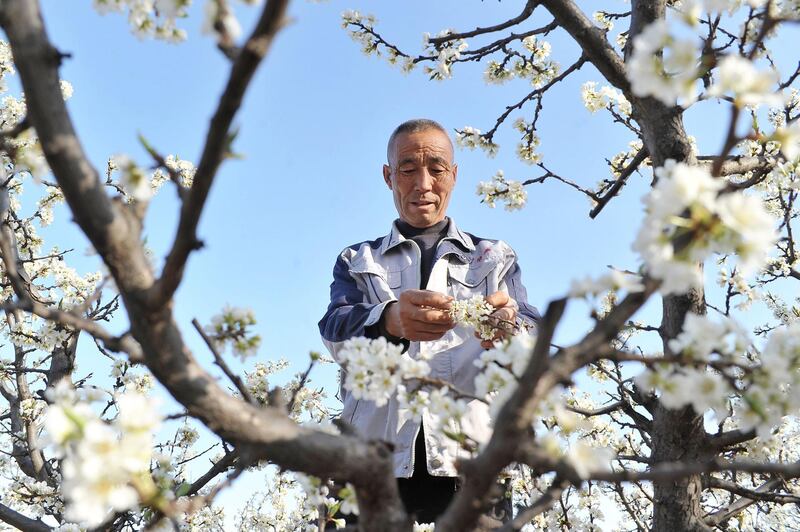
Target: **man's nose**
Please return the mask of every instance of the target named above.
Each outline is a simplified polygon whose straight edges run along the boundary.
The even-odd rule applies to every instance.
[[[415,187],[418,191],[425,192],[431,190],[433,186],[434,180],[433,176],[428,172],[427,168],[423,167],[417,174],[415,182]]]

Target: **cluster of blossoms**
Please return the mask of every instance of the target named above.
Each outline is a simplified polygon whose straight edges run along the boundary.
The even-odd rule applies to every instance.
[[[456,144],[461,147],[471,149],[479,148],[485,152],[490,157],[494,157],[498,149],[498,145],[491,141],[486,135],[482,134],[480,130],[466,125],[463,129],[456,131]]]
[[[745,310],[749,309],[754,301],[760,297],[760,292],[748,283],[746,279],[735,269],[730,273],[724,266],[719,269],[717,280],[717,284],[721,287],[730,289],[734,293],[742,297],[735,306],[738,310]],[[761,273],[770,272],[776,273],[783,268],[790,268],[785,261],[770,257],[765,263]],[[789,269],[782,274],[788,275]]]
[[[119,178],[120,184],[130,198],[135,201],[144,202],[149,200],[152,195],[152,190],[150,184],[150,179],[145,172],[143,168],[139,167],[132,158],[125,154],[118,154],[108,159],[108,170],[109,174],[115,171],[119,171]]]
[[[634,47],[628,65],[628,76],[633,94],[641,97],[650,96],[655,97],[667,105],[692,104],[698,97],[697,80],[707,73],[708,68],[702,56],[703,39],[698,36],[677,37],[665,19],[660,19],[647,26],[633,41]],[[708,96],[730,95],[738,107],[780,103],[784,99],[777,87],[778,74],[772,69],[765,71],[758,70],[752,61],[739,55],[728,55],[721,59],[714,70],[714,80],[708,90]],[[742,3],[711,0],[702,2],[702,6],[694,1],[683,1],[680,8],[681,20],[690,27],[697,27],[702,8],[710,12],[732,11]],[[770,6],[777,9],[775,16],[787,15],[792,18],[797,17],[796,8],[778,7],[778,2],[769,2]],[[749,37],[755,38],[758,32],[756,28],[746,28]],[[766,2],[747,2],[753,7],[763,7]]]
[[[549,59],[551,51],[551,46],[549,42],[537,39],[536,36],[530,36],[523,39],[522,45],[530,54],[528,58],[517,60],[514,65],[514,72],[518,78],[529,79],[532,85],[538,89],[549,82],[558,75],[559,67],[557,63]]]
[[[348,31],[348,33],[353,40],[361,44],[361,49],[364,54],[369,55],[373,53],[379,53],[379,44],[372,32],[377,19],[371,14],[363,14],[355,10],[347,10],[342,13],[342,27],[346,29],[350,26],[354,26],[356,28]]]
[[[301,502],[300,512],[311,521],[320,521],[320,509],[325,508],[324,521],[330,523],[337,529],[343,528],[346,521],[342,518],[334,518],[333,516],[339,514],[346,514],[359,515],[355,487],[348,483],[342,488],[335,492],[336,497],[331,496],[331,484],[319,478],[301,473],[293,473],[296,482],[301,488],[305,496]],[[319,530],[313,524],[309,530]]]
[[[377,406],[385,405],[403,380],[423,377],[429,374],[430,368],[426,361],[413,359],[403,352],[403,347],[389,342],[383,337],[372,340],[362,337],[357,337],[345,341],[338,354],[341,363],[346,370],[344,385],[356,399],[367,399],[375,402]]]
[[[145,202],[151,199],[170,178],[169,172],[176,174],[181,185],[188,188],[192,185],[196,169],[191,161],[183,160],[174,155],[167,156],[165,160],[167,170],[158,167],[150,176],[126,154],[118,154],[108,159],[107,173],[110,175],[118,170],[120,185],[130,199],[140,202]]]
[[[468,299],[452,301],[449,313],[455,323],[460,325],[473,328],[483,340],[489,340],[493,339],[496,328],[490,319],[491,314],[495,311],[494,307],[487,302],[483,296],[479,295],[475,295]]]
[[[660,400],[666,407],[676,409],[690,405],[699,415],[712,410],[718,423],[729,418],[739,428],[745,431],[755,428],[762,439],[768,439],[775,427],[780,425],[782,418],[793,411],[793,406],[800,398],[800,323],[790,323],[784,328],[774,330],[761,353],[751,353],[748,335],[735,320],[723,317],[717,322],[707,317],[689,313],[686,318],[681,334],[667,344],[671,350],[700,363],[695,366],[673,367],[666,362],[642,373],[634,379],[638,387],[648,392],[658,391]],[[725,369],[708,370],[704,363],[720,362]]]
[[[490,208],[494,208],[497,200],[502,201],[506,203],[506,210],[511,211],[521,209],[525,204],[527,200],[527,192],[522,182],[505,179],[504,174],[502,170],[498,170],[497,174],[492,177],[492,181],[488,182],[480,182],[477,188],[477,194],[482,197],[482,202],[487,204]]]
[[[607,109],[617,111],[623,116],[630,116],[632,111],[631,104],[620,91],[604,84],[598,91],[597,86],[597,82],[589,81],[582,85],[581,91],[581,95],[584,105],[590,112],[594,113],[602,109]]]
[[[251,309],[232,307],[226,305],[221,313],[212,317],[210,325],[206,326],[206,331],[219,351],[223,352],[229,345],[234,355],[243,360],[251,356],[255,355],[261,344],[261,337],[257,334],[253,334],[248,328],[256,324],[255,315]]]
[[[106,14],[110,12],[123,12],[127,10],[131,30],[139,39],[152,38],[164,40],[170,42],[180,42],[186,40],[186,32],[176,26],[177,18],[186,18],[188,9],[192,0],[93,0],[94,8],[101,14]]]
[[[485,351],[475,363],[482,370],[475,378],[475,392],[477,396],[483,397],[492,402],[491,415],[496,415],[498,409],[517,387],[517,383],[528,364],[536,340],[534,336],[525,333],[512,336],[507,342],[498,342],[492,349]]]
[[[514,128],[522,134],[521,142],[518,143],[516,152],[519,159],[529,165],[535,164],[541,161],[541,155],[535,151],[541,142],[535,132],[534,125],[525,121],[523,118],[518,118],[514,124]]]
[[[77,393],[65,380],[51,390],[49,398],[53,403],[45,412],[45,429],[57,453],[61,458],[62,492],[67,500],[66,519],[91,527],[97,527],[108,517],[110,511],[121,511],[133,508],[141,501],[152,501],[159,494],[150,474],[151,461],[153,457],[153,435],[161,421],[151,400],[136,393],[122,394],[115,399],[119,414],[112,423],[103,422],[87,402],[80,401]]]
[[[633,41],[633,52],[628,62],[628,77],[631,83],[631,91],[639,97],[652,96],[660,100],[667,105],[674,105],[680,100],[685,104],[692,104],[697,98],[697,80],[702,72],[698,59],[700,56],[695,38],[677,38],[670,34],[670,29],[666,20],[660,19],[647,26]]]
[[[484,73],[484,79],[487,84],[501,84],[515,77],[514,71],[505,68],[504,64],[495,60],[491,60],[487,62],[486,69]]]
[[[644,200],[647,214],[634,243],[634,248],[640,255],[649,274],[662,280],[661,290],[662,294],[683,293],[702,284],[702,272],[696,265],[714,253],[730,253],[738,255],[738,268],[744,275],[757,269],[764,261],[776,238],[773,220],[765,210],[761,199],[740,192],[720,193],[725,186],[725,181],[713,178],[706,169],[668,160],[663,167],[655,170],[659,182]]]
[[[165,159],[166,165],[168,172],[161,168],[156,169],[150,179],[150,186],[154,195],[170,178],[169,172],[176,174],[182,186],[191,189],[196,171],[194,164],[190,161],[181,159],[174,155],[168,155]]]
[[[362,52],[368,56],[374,54],[378,56],[385,54],[388,64],[395,65],[401,58],[402,72],[409,73],[416,65],[415,59],[404,54],[394,46],[387,45],[380,40],[373,29],[377,21],[373,14],[363,14],[355,10],[346,10],[341,14],[343,28],[347,30],[352,40],[360,44]],[[429,44],[427,34],[423,45]]]
[[[740,401],[734,407],[738,424],[744,430],[755,428],[762,439],[766,439],[775,427],[779,425],[783,416],[796,412],[796,406],[800,400],[800,322],[796,321],[772,332],[764,348],[758,357],[760,362],[757,368],[751,372],[747,389],[742,393]]]
[[[715,72],[715,82],[708,90],[709,95],[714,96],[732,95],[735,104],[740,107],[749,106],[757,106],[762,104],[771,105],[780,105],[784,99],[782,95],[773,91],[778,79],[777,72],[773,71],[760,72],[751,61],[738,55],[728,55],[720,61]]]
[[[113,364],[109,375],[117,381],[114,388],[123,388],[127,390],[131,390],[141,394],[147,394],[152,390],[154,383],[152,375],[148,372],[140,372],[132,371],[129,362],[124,359],[116,359]]]
[[[613,21],[610,16],[605,12],[601,11],[597,11],[592,14],[592,18],[597,26],[604,29],[604,30],[609,31],[613,29],[614,25]]]
[[[424,71],[432,80],[444,80],[452,77],[452,65],[461,57],[461,53],[465,51],[468,47],[468,43],[463,39],[449,40],[436,44],[433,51],[437,52],[437,61],[435,67],[425,67]],[[438,38],[446,37],[454,32],[451,30],[447,29],[440,32],[435,36]],[[428,48],[433,46],[428,39],[427,33],[424,44]]]
[[[513,78],[529,79],[532,85],[538,88],[552,80],[558,73],[558,64],[549,59],[551,48],[549,43],[538,39],[534,36],[528,36],[521,41],[524,57],[517,53],[517,57],[509,67],[509,55],[502,63],[495,60],[489,60],[483,77],[487,83],[501,84]]]
[[[288,367],[288,361],[282,359],[276,362],[270,361],[266,363],[256,363],[254,369],[246,372],[245,383],[250,394],[258,401],[262,404],[268,403],[268,396],[270,391],[269,378],[275,373]]]
[[[3,164],[0,170],[0,174],[4,177],[8,169],[6,165],[12,162],[15,173],[26,172],[38,181],[42,177],[48,173],[49,169],[40,145],[37,134],[33,128],[27,128],[15,136],[10,136],[5,139],[8,153],[4,153],[2,157]],[[24,93],[19,98],[7,93],[0,101],[0,125],[5,129],[11,129],[18,125],[27,115],[27,107]],[[10,47],[7,42],[0,40],[0,93],[7,92],[6,75],[15,73]],[[61,79],[60,84],[62,95],[66,102],[73,94],[72,84]],[[13,162],[9,156],[13,152]],[[18,209],[12,204],[13,211]]]

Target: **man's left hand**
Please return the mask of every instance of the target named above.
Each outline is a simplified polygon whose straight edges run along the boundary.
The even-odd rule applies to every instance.
[[[516,301],[503,291],[498,291],[486,297],[486,301],[496,309],[490,316],[490,319],[496,328],[493,340],[481,340],[481,346],[485,349],[491,349],[494,345],[495,341],[503,339],[514,331],[517,309]],[[475,337],[480,337],[477,333]]]

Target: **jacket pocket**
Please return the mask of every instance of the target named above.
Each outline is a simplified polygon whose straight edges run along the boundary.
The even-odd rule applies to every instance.
[[[359,285],[360,290],[366,295],[369,302],[375,304],[390,300],[397,299],[394,290],[399,289],[402,285],[402,277],[404,268],[399,270],[389,270],[375,263],[362,263],[352,267],[349,272]]]
[[[488,286],[488,276],[496,267],[497,263],[486,262],[474,267],[470,264],[448,264],[448,284],[451,295],[457,299],[466,299],[476,295],[487,295],[491,293]]]

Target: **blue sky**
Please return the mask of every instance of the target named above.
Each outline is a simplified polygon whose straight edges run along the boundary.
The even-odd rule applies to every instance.
[[[433,117],[450,130],[470,125],[487,131],[503,109],[529,92],[528,83],[515,80],[501,87],[483,84],[483,65],[456,65],[454,80],[432,83],[420,70],[406,75],[377,58],[364,56],[340,25],[340,13],[348,8],[377,14],[379,32],[411,53],[420,52],[423,32],[435,33],[449,27],[464,30],[504,20],[518,14],[520,3],[468,0],[381,2],[352,0],[319,3],[296,1],[291,6],[292,23],[282,31],[252,83],[236,121],[241,130],[234,147],[244,158],[223,163],[198,231],[206,247],[192,255],[175,302],[176,318],[195,353],[210,366],[210,359],[190,324],[194,316],[204,323],[226,304],[253,307],[264,343],[257,360],[288,358],[297,372],[304,368],[310,350],[323,350],[316,324],[326,309],[332,267],[339,251],[349,244],[385,234],[396,215],[391,196],[382,179],[386,139],[395,126],[409,117]],[[197,162],[207,125],[227,77],[229,65],[209,37],[200,34],[202,2],[197,2],[181,26],[189,31],[189,41],[179,45],[139,40],[129,33],[124,16],[96,14],[88,1],[41,0],[52,42],[70,55],[60,73],[76,89],[68,107],[91,161],[102,171],[110,154],[129,153],[141,163],[150,163],[135,138],[140,131],[159,151]],[[495,159],[487,159],[482,153],[458,150],[459,179],[449,213],[467,232],[508,241],[517,251],[531,302],[543,310],[549,300],[564,295],[573,277],[602,274],[607,264],[636,270],[637,264],[630,247],[642,216],[640,201],[651,175],[637,176],[594,222],[588,218],[589,202],[584,196],[554,181],[528,188],[529,204],[523,211],[510,213],[480,205],[474,188],[501,168],[511,180],[539,176],[538,169],[521,164],[514,156],[515,132],[504,126],[496,138],[502,148]],[[591,115],[580,102],[581,83],[602,78],[590,65],[546,95],[539,129],[545,165],[588,188],[608,174],[604,160],[625,149],[632,136],[602,113]],[[145,234],[159,264],[172,242],[179,208],[172,187],[166,186],[148,210]],[[721,146],[724,109],[711,103],[687,116],[687,130],[697,137],[701,153],[709,153]],[[71,264],[87,271],[98,267],[94,258],[83,256],[88,244],[63,209],[56,213],[61,222],[46,231],[49,242],[76,249]],[[590,324],[585,305],[571,305],[555,341],[562,344],[580,337]],[[553,55],[565,68],[579,56],[576,46],[561,34],[552,35]],[[321,367],[311,377],[334,393],[335,369]],[[251,26],[256,9],[237,7],[245,32]],[[623,2],[580,2],[587,13],[604,6],[625,7]],[[661,318],[657,301],[645,313],[656,325]],[[508,127],[517,116],[532,117],[532,107],[510,115]],[[124,318],[113,325],[124,331]],[[550,22],[539,13],[536,22]]]
[[[380,59],[364,57],[340,25],[340,11],[350,7],[377,14],[379,31],[411,52],[420,51],[423,31],[434,33],[445,27],[468,28],[515,15],[518,7],[510,3],[454,1],[350,4],[294,2],[290,10],[293,21],[281,34],[255,78],[236,121],[241,131],[234,147],[245,159],[225,162],[218,176],[198,232],[207,246],[190,258],[185,281],[176,298],[176,316],[185,327],[194,316],[204,321],[227,303],[254,308],[264,340],[262,356],[304,361],[308,350],[322,349],[315,324],[325,309],[334,258],[345,245],[386,234],[396,213],[381,174],[387,136],[396,125],[409,117],[432,117],[451,129],[468,125],[488,130],[506,105],[528,93],[526,82],[487,87],[482,80],[482,65],[457,65],[453,80],[431,83],[420,70],[406,76]],[[141,131],[160,151],[196,161],[208,122],[227,75],[228,65],[208,36],[200,35],[200,4],[183,23],[190,41],[177,45],[135,39],[120,15],[98,16],[90,6],[51,0],[42,3],[51,38],[61,50],[73,55],[62,67],[62,77],[72,82],[76,91],[68,106],[92,162],[102,170],[109,155],[125,152],[148,164],[135,136]],[[476,152],[458,150],[459,180],[449,213],[464,229],[482,236],[505,239],[517,250],[531,301],[539,307],[565,292],[572,276],[601,272],[606,264],[635,267],[629,249],[640,214],[638,201],[646,183],[640,178],[594,222],[589,222],[587,198],[554,181],[529,189],[529,204],[524,211],[510,213],[480,205],[474,188],[502,168],[512,180],[539,176],[539,170],[518,162],[514,156],[515,132],[503,127],[497,137],[502,147],[495,160]],[[588,187],[606,174],[603,159],[625,148],[631,137],[602,115],[590,115],[580,104],[580,84],[599,77],[589,66],[546,98],[540,125],[544,162],[557,172]],[[178,207],[172,190],[167,186],[149,208],[146,239],[159,260],[166,254],[173,236]],[[577,57],[576,47],[562,36],[553,36],[554,56],[566,66]],[[53,236],[81,250],[86,248],[81,234],[60,225]],[[239,9],[245,29],[252,21],[253,9]],[[510,115],[509,124],[518,116],[530,117],[531,110]]]

